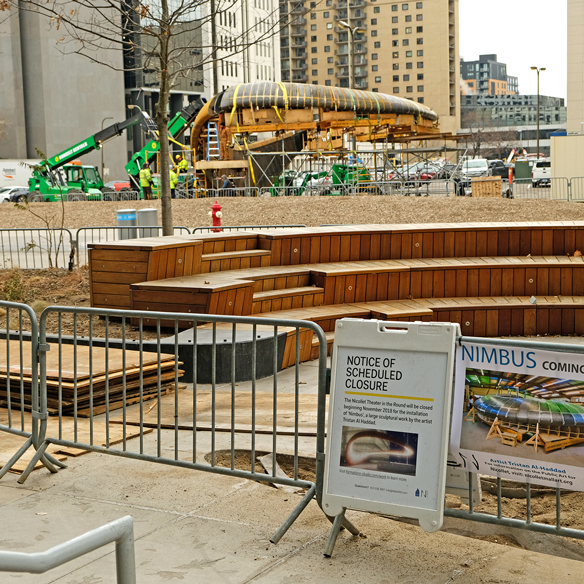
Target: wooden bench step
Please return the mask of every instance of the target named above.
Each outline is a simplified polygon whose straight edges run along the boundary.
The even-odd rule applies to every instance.
[[[222,252],[202,255],[201,269],[202,273],[226,271],[264,267],[270,267],[271,251],[258,249],[247,249],[249,250]]]
[[[252,314],[263,312],[269,312],[293,309],[299,309],[324,305],[324,289],[314,286],[304,286],[284,289],[278,289],[267,291],[255,292],[253,297]]]
[[[324,293],[324,289],[316,286],[306,286],[302,287],[299,287],[283,289],[279,289],[261,292],[254,292],[254,301],[273,300],[273,299],[314,294],[320,293]]]
[[[253,257],[270,256],[271,252],[268,250],[252,249],[250,250],[237,251],[206,254],[202,254],[202,261],[207,261],[220,260],[241,258],[248,257]]]

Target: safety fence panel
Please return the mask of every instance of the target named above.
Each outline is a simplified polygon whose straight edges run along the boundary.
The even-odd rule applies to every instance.
[[[0,229],[0,249],[2,265],[2,269],[18,268],[23,269],[45,269],[53,267],[66,267],[69,261],[73,247],[73,237],[70,229],[50,228],[11,228],[9,229]]]
[[[197,198],[205,197],[209,198],[226,197],[259,197],[259,189],[255,187],[231,187],[229,188],[210,188],[204,189],[202,193]]]
[[[584,202],[584,177],[573,177],[570,181],[570,200],[576,202]]]
[[[570,503],[568,498],[573,491],[560,488],[544,487],[540,485],[514,481],[488,476],[482,469],[480,475],[478,473],[468,472],[468,491],[466,505],[459,508],[444,508],[446,516],[478,522],[579,539],[584,541],[584,530],[568,527],[575,523],[570,513]],[[510,428],[511,436],[508,435],[503,419],[496,418],[491,430],[492,432],[498,422],[502,424],[492,436],[505,450],[504,455],[516,457],[519,462],[516,466],[521,467],[528,460],[537,469],[542,460],[533,455],[534,448],[531,444],[539,437],[540,423],[532,422],[532,427],[527,426],[527,433],[522,425],[529,420],[528,410],[534,410],[533,404],[523,403],[522,409],[515,422],[506,423]],[[577,353],[584,356],[584,346],[576,345],[566,345],[559,343],[545,343],[532,341],[466,337],[459,337],[459,344],[470,343],[477,345],[492,345],[505,347],[505,354],[515,350],[522,355],[526,352],[535,357],[535,350],[558,352],[558,362],[562,361],[562,353]],[[483,377],[487,384],[486,395],[492,390],[493,394],[507,392],[512,399],[512,405],[505,401],[510,411],[513,406],[519,408],[521,402],[518,398],[526,396],[526,384],[517,380],[507,386],[494,387],[486,367],[481,365],[480,371],[471,370],[468,376],[479,375],[476,382],[483,383]],[[477,509],[477,494],[476,481],[480,481],[492,494],[496,495],[496,511],[488,512],[493,505],[485,505],[486,509]],[[537,508],[541,509],[541,497],[545,494],[554,498],[555,508],[548,509],[549,523],[532,521]],[[541,419],[541,426],[549,425],[552,418],[551,412],[560,412],[558,405],[544,399],[540,412],[532,411],[536,415],[533,419]],[[524,377],[539,381],[540,386],[565,387],[566,383],[559,385],[560,381],[567,382],[565,374],[559,374],[563,378],[553,383],[554,369],[550,369],[550,378],[538,378],[530,373]],[[567,428],[567,435],[575,438],[582,432],[573,427],[576,416],[558,414],[556,414]],[[557,463],[544,445],[542,440],[539,445],[540,452],[545,449],[545,465],[552,467]],[[581,462],[576,453],[566,464],[581,466]],[[462,424],[471,424],[472,411],[467,410]],[[496,460],[498,451],[494,445],[486,449]],[[501,363],[493,368],[499,371],[506,371],[505,366]],[[519,506],[514,502],[517,498],[524,499],[525,503]],[[572,394],[560,396],[556,394],[564,403]],[[576,447],[572,445],[557,451],[564,453],[568,449]],[[551,438],[557,440],[560,436],[560,430]],[[483,440],[489,436],[486,431],[482,431]],[[480,413],[476,423],[483,424]],[[512,438],[511,445],[504,441],[508,437]],[[565,412],[576,410],[570,408],[568,402]],[[502,462],[512,469],[513,463]],[[575,387],[582,382],[573,381]],[[467,462],[471,468],[473,461]],[[520,441],[517,437],[523,432]],[[545,391],[532,395],[539,395]],[[493,358],[491,352],[489,359]],[[453,466],[459,466],[456,462]],[[509,420],[513,419],[510,414]],[[572,442],[578,443],[577,439]],[[525,510],[520,512],[521,507]]]
[[[405,179],[407,180],[379,182],[375,183],[375,194],[383,195],[433,197],[443,197],[454,196],[457,191],[457,186],[454,181],[444,180],[427,180],[425,181],[413,179]]]
[[[103,189],[102,192],[102,201],[136,201],[141,200],[141,192],[134,190],[122,190],[118,191],[112,190],[107,190]]]
[[[560,200],[568,201],[570,198],[570,184],[567,178],[551,178],[539,181],[534,181],[531,179],[514,179],[512,185],[512,193],[514,199],[537,199]]]
[[[115,542],[115,548],[117,584],[136,584],[135,555],[134,544],[133,521],[132,516],[125,516],[64,543],[56,546],[44,552],[30,553],[7,551],[0,551],[0,572],[32,573],[41,574],[111,543]]]
[[[306,224],[287,224],[285,225],[251,225],[229,226],[221,226],[219,229],[223,231],[231,232],[253,230],[252,231],[264,230],[283,229],[306,228]],[[210,226],[205,226],[201,227],[192,228],[192,233],[194,234],[198,232],[203,233],[216,231],[219,228]]]
[[[51,417],[45,440],[21,478],[23,483],[48,444],[73,447],[168,465],[307,489],[306,494],[272,541],[278,541],[316,492],[315,482],[301,478],[299,469],[301,453],[324,452],[324,426],[327,341],[319,325],[306,321],[173,313],[49,307],[41,314],[39,329],[41,386],[46,386]],[[312,396],[309,408],[300,404],[300,364],[314,356],[318,358],[318,396]],[[284,383],[277,374],[284,368],[293,368]],[[281,476],[278,466],[286,468],[289,476]],[[46,372],[60,370],[58,378]]]
[[[136,237],[140,238],[145,237],[154,237],[162,234],[162,226],[144,227],[131,227],[97,226],[79,228],[75,233],[74,243],[76,250],[78,265],[86,265],[88,261],[87,245],[93,243],[106,243],[128,238],[129,231],[132,238]],[[189,228],[182,226],[174,226],[174,235],[189,235],[191,232]]]
[[[7,459],[0,461],[0,477],[4,476],[33,444],[38,445],[39,435],[39,422],[43,417],[46,410],[42,410],[38,382],[38,323],[34,311],[27,305],[0,300],[0,377],[0,428],[0,432],[10,433],[12,437],[1,437],[3,446],[1,456]],[[5,285],[6,290],[12,289]]]

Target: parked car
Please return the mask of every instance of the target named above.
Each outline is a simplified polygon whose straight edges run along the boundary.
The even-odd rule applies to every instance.
[[[463,162],[462,167],[462,175],[466,178],[470,178],[489,175],[490,171],[488,161],[485,159],[468,159]]]
[[[104,184],[104,188],[115,189],[115,191],[119,191],[123,189],[130,189],[131,187],[130,182],[127,180],[113,180],[115,181],[110,181]]]
[[[489,166],[492,176],[499,176],[505,179],[507,179],[509,175],[508,167],[504,161],[500,160],[489,160]]]
[[[24,186],[12,186],[0,188],[0,203],[11,202],[11,195],[17,191],[26,190],[28,193],[28,188]]]
[[[541,187],[551,187],[551,163],[549,158],[546,158],[535,161],[532,168],[532,185],[534,188]]]
[[[10,196],[10,202],[18,203],[19,202],[24,202],[29,199],[28,198],[29,194],[29,189],[24,187],[12,192]]]

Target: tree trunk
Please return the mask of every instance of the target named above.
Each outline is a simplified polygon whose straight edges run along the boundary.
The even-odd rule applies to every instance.
[[[160,158],[159,166],[160,178],[160,192],[162,224],[162,236],[168,236],[173,235],[172,201],[170,187],[169,162],[168,119],[167,111],[169,104],[170,87],[169,82],[169,46],[170,32],[168,28],[168,0],[161,0],[162,16],[162,25],[160,33],[160,89],[159,98],[156,109],[156,122],[158,127],[160,148],[159,154]]]

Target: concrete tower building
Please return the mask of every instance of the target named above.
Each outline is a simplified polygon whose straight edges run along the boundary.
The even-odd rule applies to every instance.
[[[354,60],[356,88],[376,92],[396,95],[428,105],[439,114],[441,131],[455,131],[459,128],[460,108],[460,72],[458,14],[458,0],[434,0],[391,2],[376,0],[325,0],[321,2],[306,0],[280,0],[281,22],[290,23],[281,30],[282,80],[330,86],[349,87],[351,83],[350,56],[350,34],[341,21],[364,30],[354,35]]]
[[[580,0],[568,0],[567,7],[568,11],[567,26],[567,105],[568,111],[567,132],[582,132],[582,124],[584,120],[584,3]]]

